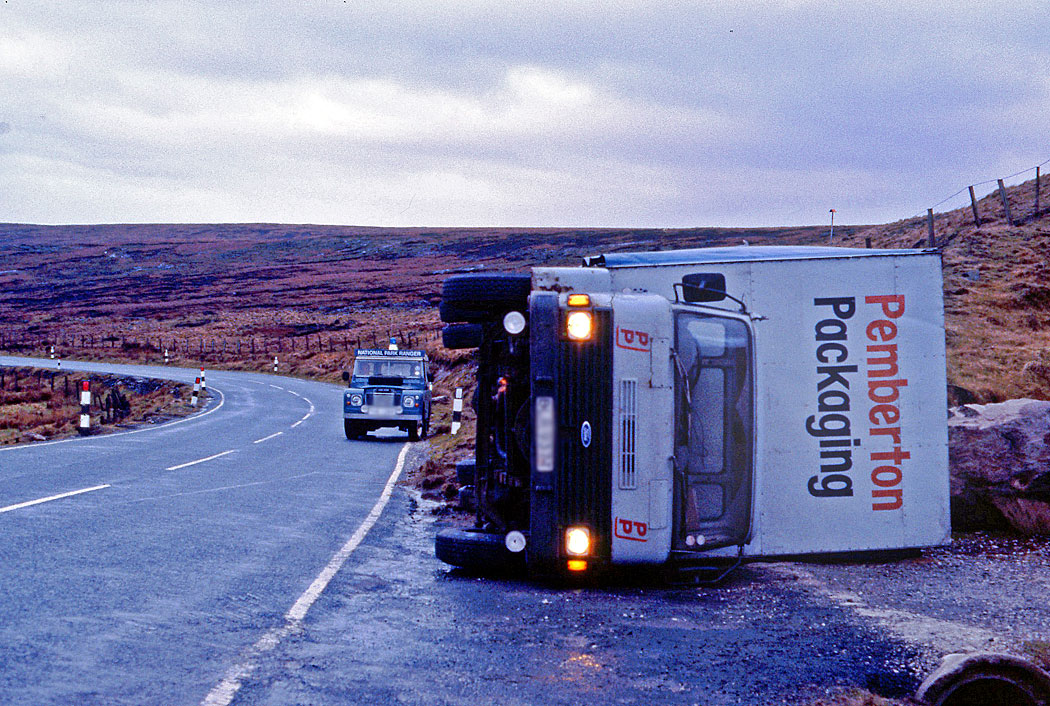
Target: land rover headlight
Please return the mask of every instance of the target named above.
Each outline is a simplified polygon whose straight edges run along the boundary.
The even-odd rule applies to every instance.
[[[359,394],[353,394],[348,396],[349,402],[351,406],[360,407],[363,403],[363,397]]]
[[[565,550],[568,555],[576,557],[582,557],[589,555],[591,542],[589,529],[582,527],[569,527],[565,533]]]
[[[566,319],[566,330],[569,338],[573,340],[582,341],[589,340],[593,332],[593,323],[592,312],[585,310],[576,310],[570,312]]]
[[[402,403],[404,407],[412,407],[416,406],[417,402],[417,398],[415,396],[407,395],[403,397]]]

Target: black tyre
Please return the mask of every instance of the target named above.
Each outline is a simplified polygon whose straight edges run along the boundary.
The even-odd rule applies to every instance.
[[[409,441],[415,442],[420,440],[421,434],[422,422],[417,422],[412,424],[407,428]]]
[[[345,435],[348,440],[354,440],[363,436],[364,432],[359,423],[355,422],[354,420],[344,419],[344,429]]]
[[[480,573],[503,573],[522,570],[525,566],[525,552],[513,553],[506,548],[503,535],[487,533],[476,529],[447,528],[440,531],[435,538],[435,551],[437,558],[450,565]]]
[[[442,341],[445,348],[454,349],[476,348],[481,346],[482,342],[483,330],[481,325],[476,323],[451,323],[442,328]]]
[[[464,322],[481,322],[513,309],[525,310],[531,287],[531,276],[526,274],[485,273],[481,274],[455,275],[445,280],[439,311],[442,321],[447,323]]]

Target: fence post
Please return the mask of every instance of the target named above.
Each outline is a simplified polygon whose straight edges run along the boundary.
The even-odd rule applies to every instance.
[[[998,179],[998,186],[1001,199],[1003,203],[1005,215],[1008,224],[1012,226],[1013,222],[1011,217],[1008,198],[1005,188],[1003,179]]]
[[[932,208],[929,208],[927,216],[928,226],[928,243],[929,247],[936,247],[936,241],[934,227],[934,213]]]
[[[974,187],[969,185],[969,194],[970,194],[972,210],[975,224],[975,227],[980,227],[980,222],[978,210],[977,200],[975,196]]]
[[[1040,210],[1040,167],[1036,166],[1035,189],[1035,204],[1034,206],[1035,216],[1038,217]]]

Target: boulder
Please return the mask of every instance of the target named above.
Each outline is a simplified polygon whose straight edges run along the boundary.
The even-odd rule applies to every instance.
[[[959,530],[994,529],[1010,528],[1025,534],[1050,534],[1050,402],[1030,399],[1014,399],[1006,402],[982,405],[969,404],[949,409],[949,453],[951,473],[951,515],[953,528]]]

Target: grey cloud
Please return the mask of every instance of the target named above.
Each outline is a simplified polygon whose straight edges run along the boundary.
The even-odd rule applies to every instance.
[[[1040,120],[1050,106],[1048,17],[1037,3],[969,4],[758,2],[506,2],[196,3],[187,1],[73,4],[18,10],[11,31],[38,34],[69,48],[69,60],[37,75],[0,73],[0,91],[27,98],[5,118],[25,127],[6,140],[33,164],[71,165],[142,185],[141,220],[148,220],[166,191],[195,193],[214,219],[223,219],[220,206],[262,189],[264,198],[244,203],[261,210],[282,201],[282,214],[339,213],[293,185],[313,182],[312,173],[416,188],[407,175],[430,171],[485,179],[486,189],[471,181],[454,214],[438,197],[417,199],[416,217],[485,222],[490,213],[524,219],[516,225],[594,224],[667,225],[766,225],[822,219],[830,201],[852,203],[859,220],[902,218],[994,169],[1009,155],[1025,155],[1046,145]],[[505,97],[509,73],[524,65],[598,92],[589,112],[610,115],[605,122],[568,110],[563,125],[536,125],[544,116],[507,117],[499,111],[527,109]],[[385,132],[353,121],[369,119],[367,110],[343,120],[357,128],[294,130],[281,122],[303,97],[288,88],[312,82],[341,109],[374,108],[376,120],[413,119],[419,129]],[[347,92],[365,81],[384,81],[430,108],[445,97],[465,104],[463,121],[428,114],[408,115],[374,97],[324,93],[328,77]],[[56,203],[70,219],[91,199],[61,193],[58,181],[41,179],[51,191],[28,190],[19,218],[47,222]],[[512,203],[500,185],[501,170],[529,187]],[[9,149],[0,155],[0,179],[22,178]],[[660,192],[614,178],[614,171],[667,185]],[[577,191],[560,200],[543,179]],[[376,200],[374,219],[396,218]],[[185,221],[204,217],[187,206]],[[125,200],[120,213],[134,211],[134,200]],[[30,123],[31,116],[44,113],[48,123]],[[341,219],[368,217],[347,209]],[[227,113],[241,109],[244,119],[230,120]],[[225,213],[245,215],[246,204]],[[610,191],[584,188],[591,181]],[[1050,155],[1032,154],[1033,164]]]

